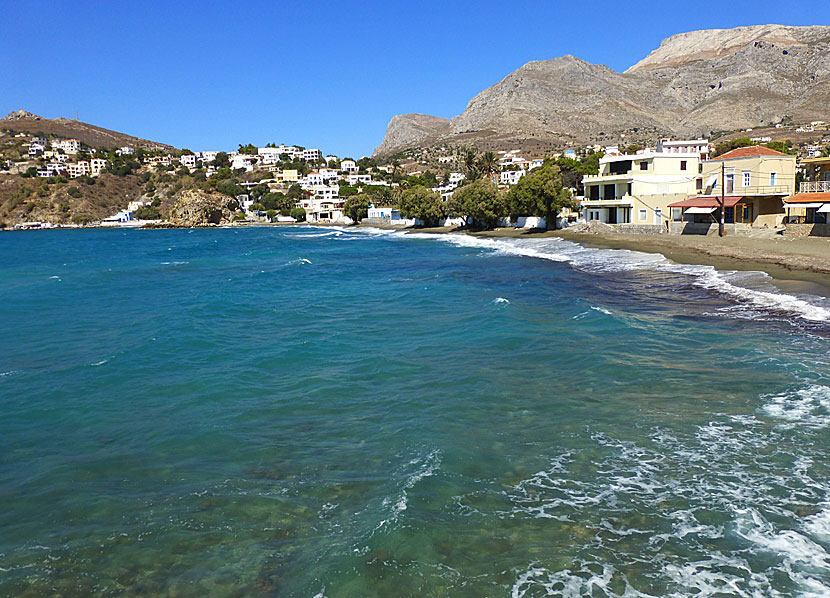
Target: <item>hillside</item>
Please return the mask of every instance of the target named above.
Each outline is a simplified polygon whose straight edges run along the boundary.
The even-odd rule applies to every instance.
[[[47,119],[21,110],[10,112],[6,118],[0,119],[0,130],[8,130],[18,133],[36,134],[41,133],[67,139],[77,139],[93,148],[116,148],[126,146],[151,150],[173,151],[177,149],[172,146],[113,131],[83,122],[65,118]]]
[[[79,179],[66,182],[52,182],[47,179],[27,179],[13,174],[0,174],[0,228],[31,221],[50,222],[56,224],[81,223],[103,219],[125,208],[128,202],[141,196],[142,188],[138,175],[120,176],[103,173],[89,184]]]
[[[724,30],[707,30],[678,34],[663,41],[658,49],[622,73],[569,56],[528,63],[472,98],[463,113],[451,119],[449,128],[411,135],[399,127],[390,132],[374,153],[379,157],[408,147],[464,143],[485,148],[493,145],[493,140],[521,145],[583,144],[593,142],[618,142],[623,132],[630,141],[663,135],[684,136],[709,135],[714,131],[753,127],[778,122],[787,116],[797,121],[830,120],[830,26],[798,27],[765,25]],[[393,118],[390,128],[396,119],[406,121],[410,114]]]

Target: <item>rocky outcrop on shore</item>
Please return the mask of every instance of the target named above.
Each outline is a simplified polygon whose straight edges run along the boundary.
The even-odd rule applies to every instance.
[[[170,211],[168,221],[173,225],[183,227],[193,227],[225,224],[231,222],[231,212],[227,205],[229,198],[225,195],[214,192],[210,193],[196,189],[180,191],[175,197],[173,205]]]

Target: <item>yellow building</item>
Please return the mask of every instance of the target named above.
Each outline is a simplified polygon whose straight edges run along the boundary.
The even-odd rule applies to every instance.
[[[690,198],[698,193],[700,153],[675,153],[647,151],[639,154],[607,155],[600,158],[598,175],[583,176],[584,196],[582,203],[583,213],[587,221],[598,221],[609,224],[665,225],[669,218],[668,204]]]
[[[724,222],[730,224],[741,224],[756,227],[774,227],[782,224],[785,216],[784,199],[792,194],[795,186],[795,156],[776,151],[763,146],[753,146],[735,149],[715,158],[703,162],[702,172],[705,189],[703,194],[696,198],[672,204],[672,220],[703,223],[714,222],[718,211],[720,197],[725,197]]]
[[[281,173],[281,177],[284,182],[288,182],[295,183],[299,181],[299,172],[295,169],[284,169]]]

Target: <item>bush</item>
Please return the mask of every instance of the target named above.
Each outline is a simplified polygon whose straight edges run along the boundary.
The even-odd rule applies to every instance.
[[[134,215],[136,219],[143,220],[157,220],[162,219],[157,207],[152,206],[142,206],[135,211]]]
[[[88,214],[76,214],[72,216],[72,222],[76,224],[86,224],[93,221],[95,219]]]
[[[72,197],[76,198],[80,198],[82,195],[81,191],[77,188],[77,187],[73,186],[68,188],[67,193]]]
[[[306,213],[304,209],[300,207],[295,207],[290,210],[289,215],[293,218],[299,222],[302,222],[306,220]]]

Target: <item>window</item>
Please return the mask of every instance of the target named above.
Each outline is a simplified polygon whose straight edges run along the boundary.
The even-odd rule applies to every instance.
[[[638,220],[642,222],[646,221],[647,217],[647,211],[644,209],[640,209],[638,215]]]
[[[683,160],[681,161],[680,162],[680,170],[683,171],[687,170],[687,161]]]
[[[743,187],[749,187],[750,185],[750,171],[743,171]]]
[[[773,172],[771,173],[770,174],[770,186],[775,186],[776,184],[776,174],[778,173]]]
[[[645,171],[648,170],[648,162],[646,161],[642,161],[638,164],[640,164],[640,169],[641,171]]]

